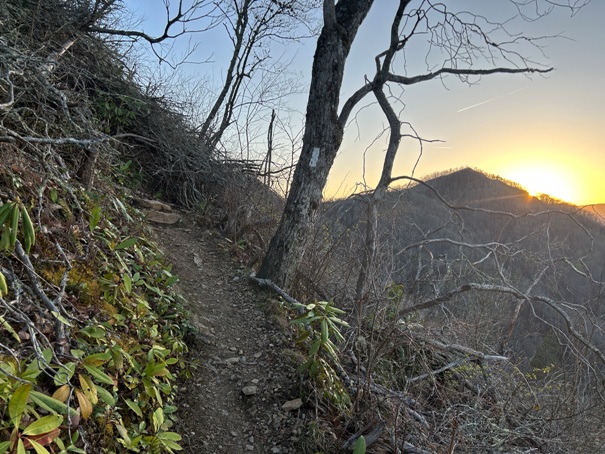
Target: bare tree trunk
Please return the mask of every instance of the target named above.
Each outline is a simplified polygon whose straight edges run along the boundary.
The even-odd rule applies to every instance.
[[[288,289],[294,274],[303,257],[305,245],[303,240],[319,207],[329,171],[342,141],[344,131],[338,120],[338,109],[345,64],[352,43],[360,26],[372,5],[374,0],[342,0],[335,6],[333,0],[324,0],[324,26],[318,39],[312,71],[312,78],[307,107],[305,131],[303,139],[303,146],[283,215],[258,274],[263,278],[268,278],[282,288]]]
[[[83,151],[85,151],[85,157],[83,162],[80,168],[79,168],[77,176],[86,189],[90,189],[93,187],[94,175],[97,159],[99,155],[99,149],[97,145],[93,145]]]
[[[378,232],[378,201],[375,197],[376,191],[368,196],[367,205],[367,218],[366,233],[364,247],[360,269],[356,285],[357,316],[361,315],[363,303],[365,299],[369,275],[373,264],[376,253]]]
[[[318,40],[314,59],[302,150],[281,221],[259,272],[262,277],[270,279],[283,288],[288,289],[294,274],[303,257],[307,232],[320,203],[327,176],[341,143],[348,116],[363,97],[373,92],[389,122],[389,127],[398,129],[391,137],[380,183],[372,196],[375,201],[381,199],[392,181],[391,174],[394,157],[400,140],[400,123],[385,94],[385,84],[413,85],[450,74],[468,82],[468,76],[480,76],[493,74],[548,73],[552,68],[526,67],[527,61],[522,55],[507,49],[508,42],[494,44],[486,32],[474,22],[470,23],[455,14],[450,14],[442,3],[426,2],[431,8],[414,10],[404,14],[412,0],[400,0],[391,28],[390,48],[375,57],[377,72],[372,81],[367,81],[343,105],[340,116],[338,112],[339,96],[346,60],[352,43],[360,26],[373,4],[373,0],[341,0],[335,5],[333,0],[324,0],[324,26]],[[411,37],[426,32],[436,40],[435,49],[445,49],[449,57],[437,70],[413,76],[391,73],[393,59],[396,53],[403,51]],[[361,266],[366,269],[357,286],[358,294],[365,292],[365,280],[373,262],[373,253],[370,249]],[[491,66],[503,61],[512,66],[475,69],[475,56],[482,56]],[[493,24],[480,16],[474,16],[477,21],[485,23],[485,27],[492,28]],[[518,61],[510,62],[511,55],[516,55]],[[401,32],[404,16],[406,32]],[[499,58],[495,58],[494,49],[498,49]],[[577,6],[568,5],[573,11]]]
[[[234,28],[235,40],[233,38],[234,48],[228,69],[226,73],[226,78],[222,89],[206,119],[200,129],[200,137],[209,142],[211,148],[217,143],[226,127],[223,123],[228,123],[228,119],[223,118],[217,131],[211,131],[211,128],[216,119],[223,104],[234,84],[233,79],[236,78],[235,85],[238,85],[245,76],[245,65],[239,68],[238,64],[242,58],[240,54],[241,49],[244,44],[244,39],[248,25],[250,0],[245,0],[240,11],[237,12],[237,20]],[[249,41],[245,47],[244,55],[248,55],[255,43]],[[224,117],[228,117],[228,113],[229,106],[225,106],[225,110]]]
[[[377,73],[372,84],[374,95],[389,124],[389,142],[382,170],[381,177],[374,191],[369,195],[368,206],[368,215],[364,253],[356,286],[357,316],[362,319],[363,303],[366,296],[369,278],[374,266],[377,251],[378,233],[378,205],[385,196],[392,181],[392,172],[395,160],[401,141],[401,124],[396,113],[386,97],[384,90],[390,66],[399,45],[398,31],[406,7],[410,0],[401,0],[393,21],[391,29],[391,42],[388,50],[384,52],[382,65],[378,65],[379,59],[377,57]]]
[[[363,304],[366,294],[370,275],[373,269],[377,251],[378,235],[378,205],[384,198],[392,181],[392,171],[396,155],[398,151],[401,141],[401,130],[400,123],[395,112],[383,92],[384,81],[377,77],[377,86],[373,90],[377,100],[389,122],[390,134],[389,143],[384,161],[380,180],[374,191],[369,195],[368,206],[368,214],[364,252],[356,286],[356,294],[358,317],[362,317]]]
[[[273,128],[276,116],[275,108],[272,112],[267,135],[267,152],[266,159],[264,165],[264,172],[263,181],[265,185],[270,186],[271,182],[271,172],[273,145]]]

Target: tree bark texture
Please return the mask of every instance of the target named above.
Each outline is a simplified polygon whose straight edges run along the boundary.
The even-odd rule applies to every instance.
[[[90,189],[93,187],[94,173],[96,167],[96,163],[100,152],[99,148],[94,145],[89,148],[85,150],[85,156],[82,164],[78,170],[77,176],[86,189]]]
[[[345,65],[350,49],[359,28],[373,4],[373,0],[340,0],[336,6],[332,0],[324,0],[324,25],[318,40],[313,63],[311,84],[308,98],[303,146],[284,211],[276,233],[272,239],[267,253],[258,274],[260,277],[269,279],[282,288],[289,289],[294,275],[303,257],[305,247],[304,240],[322,199],[322,194],[329,172],[342,141],[344,131],[338,120],[339,100]]]

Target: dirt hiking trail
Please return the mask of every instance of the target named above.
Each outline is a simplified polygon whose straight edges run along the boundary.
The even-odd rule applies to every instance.
[[[193,379],[183,382],[178,403],[180,423],[177,429],[183,437],[182,445],[186,453],[293,453],[301,451],[295,447],[308,417],[299,407],[300,388],[291,336],[285,322],[268,310],[272,296],[249,283],[243,267],[238,267],[227,249],[228,243],[218,232],[201,227],[185,215],[184,221],[174,226],[154,226],[160,244],[180,279],[180,290],[187,299],[193,325],[199,330],[190,348]]]

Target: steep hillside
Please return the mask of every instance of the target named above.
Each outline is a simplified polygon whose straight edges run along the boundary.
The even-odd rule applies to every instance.
[[[294,375],[297,363],[287,357],[290,331],[282,326],[284,314],[265,317],[260,307],[269,305],[261,292],[250,292],[238,266],[243,262],[256,260],[282,200],[248,173],[243,162],[223,162],[221,153],[208,147],[179,109],[159,88],[138,87],[136,72],[126,65],[128,48],[89,30],[89,26],[117,20],[120,2],[81,2],[12,0],[0,3],[0,294],[0,453],[100,453],[135,452],[172,453],[187,447],[193,452],[268,452],[299,452],[290,438],[294,430],[300,437],[305,429],[291,409],[281,407],[299,396]],[[197,207],[190,220],[197,234],[188,229],[175,245],[174,230],[159,233],[183,277],[174,274],[147,222],[179,222],[166,203],[141,200],[143,194],[154,194],[185,208]],[[192,320],[185,300],[176,290],[178,281],[195,306]],[[219,227],[204,243],[201,238],[208,228]],[[136,209],[143,205],[163,212]],[[239,259],[232,264],[230,253]],[[212,324],[217,334],[207,331]]]
[[[130,111],[122,105],[121,110],[110,100],[129,99],[134,85],[129,85],[116,49],[79,28],[86,19],[84,6],[71,2],[4,1],[0,3],[0,159],[0,387],[0,452],[21,453],[77,452],[81,453],[137,451],[170,452],[179,448],[180,435],[173,431],[176,379],[187,370],[184,355],[188,348],[183,338],[191,331],[180,297],[173,288],[177,280],[142,220],[143,215],[128,204],[133,193],[122,186],[131,176],[114,133],[131,121]]]
[[[123,62],[124,54],[120,46],[88,31],[89,25],[112,19],[113,2],[16,1],[0,1],[0,286],[0,452],[20,453],[77,452],[172,452],[179,449],[180,436],[174,430],[177,378],[188,373],[185,337],[193,332],[181,299],[174,289],[176,280],[144,221],[142,213],[129,205],[135,191],[144,183],[169,198],[180,197],[183,204],[196,203],[201,195],[201,179],[208,185],[230,174],[221,169],[213,153],[202,153],[182,115],[176,114],[168,103],[137,87]],[[175,155],[198,171],[179,172]],[[146,158],[138,163],[129,160],[143,153]],[[172,160],[172,169],[166,169],[166,160]],[[156,172],[158,165],[170,174]]]

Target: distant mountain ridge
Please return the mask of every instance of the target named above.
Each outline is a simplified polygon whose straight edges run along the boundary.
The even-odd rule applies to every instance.
[[[383,209],[381,217],[398,213],[405,208],[405,215],[425,224],[420,214],[424,213],[433,218],[449,210],[435,194],[434,189],[449,204],[455,207],[478,208],[511,213],[517,216],[545,211],[558,211],[571,214],[576,213],[590,223],[597,220],[599,216],[605,217],[605,204],[597,204],[583,209],[577,206],[546,195],[538,197],[532,196],[518,184],[495,175],[491,175],[471,168],[463,168],[425,180],[425,184],[415,184],[409,187],[391,189],[382,204]],[[325,204],[328,212],[338,211],[344,218],[346,224],[351,224],[365,213],[357,199],[346,199]]]
[[[469,168],[464,168],[435,178],[429,179],[426,183],[441,193],[446,199],[449,202],[456,205],[461,204],[477,206],[499,200],[510,199],[517,200],[524,205],[532,198],[528,193],[519,187],[515,187],[512,182],[507,182],[500,178],[486,174],[480,171]]]
[[[466,168],[430,179],[423,184],[391,190],[378,207],[379,257],[374,279],[384,279],[380,285],[388,286],[390,281],[401,285],[410,301],[420,301],[446,294],[470,282],[486,285],[510,286],[574,305],[587,307],[592,312],[601,306],[602,295],[592,276],[599,277],[605,260],[605,224],[598,221],[595,214],[547,196],[534,198],[517,185],[473,169]],[[342,252],[363,250],[367,212],[363,199],[353,198],[327,204],[324,219],[333,238],[347,238]],[[514,328],[496,325],[493,341],[497,343],[500,336],[510,336],[514,351],[527,358],[535,356],[546,332],[529,322],[533,319],[530,306],[525,305]],[[496,323],[510,323],[510,297],[503,297],[490,316],[495,316]],[[481,306],[471,309],[468,299],[462,296],[449,306],[459,315],[468,310],[483,310]],[[531,308],[538,316],[549,320],[558,318],[542,305]],[[498,295],[489,295],[488,302],[500,301]],[[605,208],[604,204],[595,206],[595,210]],[[448,203],[442,203],[435,191]]]
[[[520,184],[482,171],[470,168],[463,168],[426,180],[428,184],[441,192],[445,190],[452,197],[451,201],[463,201],[474,206],[481,203],[489,202],[489,194],[493,196],[494,200],[510,198],[519,200],[521,206],[531,205],[544,206],[540,201],[544,202],[548,205],[556,205],[570,209],[574,207],[582,207],[582,206],[560,200],[546,193],[536,197],[530,195]],[[605,218],[605,203],[598,203],[584,207],[584,210]],[[451,188],[458,188],[458,191],[451,192]],[[473,193],[479,196],[473,199]]]

